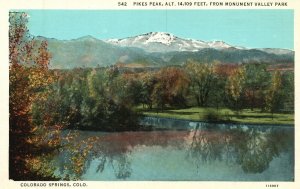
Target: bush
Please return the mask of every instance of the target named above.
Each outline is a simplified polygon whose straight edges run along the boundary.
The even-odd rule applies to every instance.
[[[219,111],[213,110],[209,110],[204,114],[203,119],[208,122],[221,122],[221,121],[223,122],[225,120],[223,115],[218,112]]]

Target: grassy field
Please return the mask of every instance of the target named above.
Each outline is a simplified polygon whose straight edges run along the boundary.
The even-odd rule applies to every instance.
[[[245,109],[240,111],[238,115],[230,109],[225,108],[221,108],[217,110],[216,108],[203,108],[195,107],[184,109],[167,109],[162,112],[154,110],[149,110],[145,108],[139,107],[136,109],[144,115],[160,117],[171,118],[191,120],[198,121],[208,121],[206,120],[215,121],[212,119],[216,118],[216,120],[226,122],[226,121],[231,122],[239,123],[262,124],[294,124],[294,114],[278,113],[274,113],[272,119],[272,114],[270,113],[261,112],[260,110],[255,110],[251,111],[250,109]]]

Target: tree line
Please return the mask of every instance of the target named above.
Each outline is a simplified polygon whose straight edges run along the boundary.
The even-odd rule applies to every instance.
[[[33,120],[37,124],[43,121],[43,116],[44,112],[51,112],[54,122],[68,123],[68,128],[95,129],[114,131],[138,129],[138,120],[139,114],[135,110],[137,106],[142,106],[146,109],[151,109],[162,112],[169,108],[177,109],[190,107],[192,106],[222,108],[226,107],[234,110],[237,114],[244,109],[258,110],[262,112],[293,112],[294,86],[293,72],[269,71],[267,64],[247,64],[243,65],[231,64],[227,65],[216,62],[208,63],[201,63],[191,60],[182,66],[171,67],[165,67],[155,70],[138,72],[125,70],[117,66],[113,66],[105,68],[81,68],[70,70],[52,70],[51,73],[57,77],[57,81],[51,85],[53,93],[46,99],[47,106],[40,106],[41,103],[37,102],[33,105]]]

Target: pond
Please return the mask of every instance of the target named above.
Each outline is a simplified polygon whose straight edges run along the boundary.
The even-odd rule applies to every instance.
[[[64,138],[75,132],[76,133],[73,137],[73,142],[69,143],[56,157],[57,170],[55,174],[70,178],[75,178],[88,181],[112,180],[155,181],[186,181],[190,180],[197,181],[294,181],[294,128],[290,126],[242,125],[200,123],[190,122],[185,127],[181,127],[169,120],[170,125],[175,124],[174,129],[169,125],[166,126],[167,129],[155,129],[151,131],[143,131],[110,133],[89,131],[65,131]]]

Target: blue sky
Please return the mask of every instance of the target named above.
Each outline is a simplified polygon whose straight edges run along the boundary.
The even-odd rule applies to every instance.
[[[207,41],[218,40],[222,40],[232,45],[243,46],[253,48],[279,48],[294,49],[294,14],[292,10],[167,10],[71,10],[29,10],[30,19],[28,25],[31,34],[60,39],[73,39],[88,35],[94,36],[99,39],[119,38],[123,38],[153,31],[168,32],[183,38],[190,38]]]

